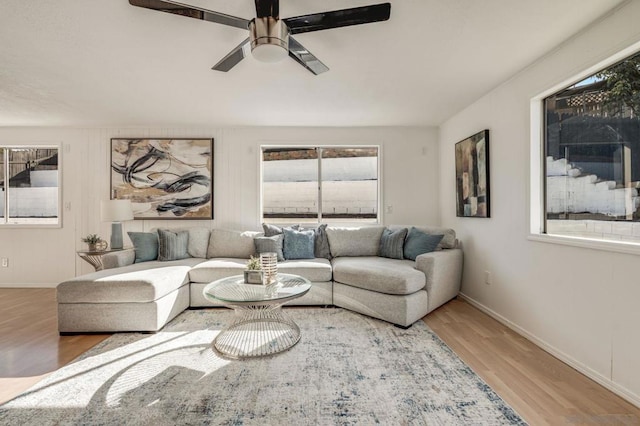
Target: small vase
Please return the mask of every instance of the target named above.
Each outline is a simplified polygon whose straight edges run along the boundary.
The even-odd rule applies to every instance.
[[[97,250],[97,248],[95,243],[89,243],[88,246],[88,250],[92,252],[98,251]]]
[[[277,281],[277,254],[272,252],[265,253],[260,253],[260,261],[262,269],[265,275],[265,285],[271,284]]]

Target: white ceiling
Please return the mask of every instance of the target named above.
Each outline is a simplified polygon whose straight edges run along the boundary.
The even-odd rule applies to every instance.
[[[265,64],[248,57],[226,74],[209,69],[249,34],[243,30],[130,6],[127,0],[1,0],[0,5],[0,126],[251,126],[255,125],[326,126],[436,125],[451,116],[623,1],[617,0],[392,0],[391,19],[385,22],[296,35],[296,39],[328,66],[330,71],[315,77],[291,59],[275,64]],[[286,17],[371,4],[384,0],[281,0],[280,17]],[[201,7],[249,19],[256,15],[252,0],[180,0]]]

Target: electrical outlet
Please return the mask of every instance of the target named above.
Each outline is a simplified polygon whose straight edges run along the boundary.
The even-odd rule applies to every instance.
[[[7,258],[3,258],[2,257],[1,262],[2,267],[6,267],[5,268],[9,266],[9,259]]]
[[[387,205],[386,208],[386,213],[390,214],[393,213],[393,206],[391,205]]]
[[[491,273],[490,271],[486,271],[484,272],[485,278],[485,283],[486,285],[490,285],[492,284],[492,280]]]

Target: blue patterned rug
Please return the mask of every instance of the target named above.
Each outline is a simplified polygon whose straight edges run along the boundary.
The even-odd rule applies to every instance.
[[[5,425],[272,425],[276,424],[291,425],[525,425],[524,421],[420,320],[406,331],[386,323],[340,309],[303,308],[286,310],[302,329],[302,340],[291,350],[269,358],[240,361],[230,361],[218,357],[211,348],[211,342],[221,328],[230,321],[232,312],[221,309],[186,311],[155,335],[131,333],[114,335],[18,397],[0,407],[0,424]]]

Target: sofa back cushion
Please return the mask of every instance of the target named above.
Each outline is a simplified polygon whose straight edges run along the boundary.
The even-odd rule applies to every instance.
[[[380,226],[354,228],[328,227],[326,230],[332,257],[349,256],[355,257],[358,256],[377,256],[379,252],[380,241],[384,227]]]
[[[215,258],[219,257],[248,259],[251,256],[255,255],[254,237],[262,234],[258,232],[250,231],[243,232],[234,230],[214,229],[211,231],[207,253],[207,258]]]

